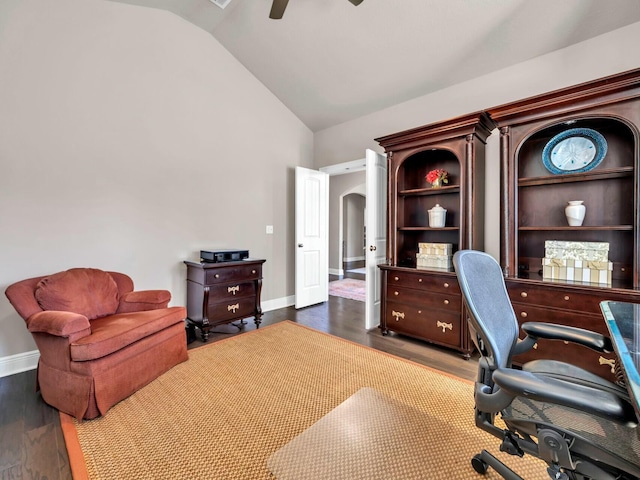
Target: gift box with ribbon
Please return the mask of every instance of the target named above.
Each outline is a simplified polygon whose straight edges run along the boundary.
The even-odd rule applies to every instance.
[[[612,277],[613,263],[608,261],[578,260],[570,259],[548,258],[542,258],[543,274],[543,279],[566,281],[571,281],[610,286]]]

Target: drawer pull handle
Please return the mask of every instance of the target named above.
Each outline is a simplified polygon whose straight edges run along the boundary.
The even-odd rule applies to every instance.
[[[444,284],[444,288],[449,288],[449,283],[445,282]]]
[[[419,283],[422,283],[423,281],[422,277],[421,279],[420,277],[418,280]]]
[[[520,293],[520,294],[522,298],[526,298],[528,297],[528,293],[523,291],[523,292]]]
[[[399,279],[399,277],[395,276],[394,279],[394,281],[398,281]]]
[[[237,304],[229,305],[227,307],[228,311],[233,311],[231,312],[236,313],[236,310],[239,309],[239,303],[235,303]]]
[[[448,299],[446,299],[442,302],[446,305],[450,305],[448,304],[450,303]]]
[[[240,291],[240,286],[238,285],[234,285],[236,286],[229,286],[228,289],[228,293],[233,293],[231,294],[236,295],[236,293]]]
[[[520,314],[522,318],[527,318],[528,315],[527,312],[521,312],[521,314]]]
[[[533,345],[533,349],[537,349],[538,348],[538,344],[536,343]]]
[[[391,312],[392,317],[394,317],[396,321],[399,321],[400,318],[404,319],[405,317],[405,316],[404,312],[397,312],[392,310],[392,314]]]
[[[394,295],[397,296],[399,295],[399,292],[398,291],[394,291]]]
[[[453,327],[452,323],[446,323],[439,321],[437,321],[437,328],[442,328],[442,332],[445,333],[446,331],[446,329],[449,329],[451,332],[453,328]]]
[[[216,273],[214,276],[214,278],[219,278],[220,275]]]
[[[566,296],[565,294],[564,299],[566,301],[570,300],[570,298],[567,294]]]
[[[616,360],[614,359],[607,359],[601,356],[600,356],[598,361],[600,365],[607,365],[611,367],[611,373],[615,373],[615,368]]]
[[[256,270],[254,270],[256,269],[252,270],[252,274],[256,274]]]

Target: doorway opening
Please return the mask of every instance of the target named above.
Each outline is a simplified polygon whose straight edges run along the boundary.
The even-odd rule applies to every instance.
[[[342,268],[344,273],[343,277],[361,280],[365,280],[366,271],[365,264],[366,240],[366,218],[365,214],[366,204],[366,196],[359,193],[348,193],[342,197]]]
[[[324,261],[327,257],[323,256],[323,271],[319,268],[305,277],[298,265],[304,265],[302,257],[308,242],[303,241],[302,229],[310,211],[306,210],[305,195],[315,198],[305,187],[302,181],[298,182],[298,171],[307,170],[296,166],[296,266],[296,309],[310,304],[297,301],[303,290],[303,281],[313,277],[318,286],[327,288],[334,275],[344,280],[344,261],[342,197],[350,193],[359,193],[367,200],[362,226],[360,247],[364,256],[365,274],[365,329],[373,329],[380,324],[381,290],[381,274],[378,266],[386,261],[386,208],[387,186],[387,156],[366,148],[364,159],[320,168],[318,173],[324,173],[323,183],[329,187],[328,201],[324,205],[329,213],[323,217],[328,225],[328,236],[324,236],[326,241],[321,252],[325,256],[328,250],[328,265],[324,271]],[[362,172],[358,179],[353,178],[341,179],[350,176],[344,174]],[[332,219],[331,212],[339,212],[340,219],[335,225],[335,214]],[[338,231],[340,241],[335,241],[335,235]],[[336,178],[329,182],[327,176]],[[366,223],[366,233],[363,227]],[[357,187],[362,191],[356,192]]]
[[[366,302],[366,260],[365,256],[366,232],[366,205],[365,184],[360,184],[341,194],[339,200],[339,220],[335,223],[339,226],[337,238],[339,245],[338,253],[340,261],[339,275],[330,275],[329,288],[329,295],[341,297]]]

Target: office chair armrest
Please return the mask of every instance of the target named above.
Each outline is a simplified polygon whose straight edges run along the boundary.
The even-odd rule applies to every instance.
[[[530,337],[537,339],[545,339],[566,341],[585,346],[596,351],[609,353],[613,352],[613,347],[610,339],[603,335],[589,330],[563,325],[539,322],[525,322],[521,327],[524,332]]]
[[[594,414],[609,420],[628,425],[635,425],[637,421],[633,407],[629,402],[610,392],[583,385],[571,383],[554,378],[534,374],[530,372],[512,369],[499,369],[493,372],[493,380],[498,387],[513,396],[573,408],[589,414]]]
[[[535,346],[537,342],[537,338],[533,336],[528,335],[523,339],[518,339],[515,345],[514,344],[512,355],[518,355],[524,353],[530,350]]]

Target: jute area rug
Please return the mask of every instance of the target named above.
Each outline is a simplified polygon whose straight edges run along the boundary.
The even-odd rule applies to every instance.
[[[361,476],[351,474],[350,478],[421,479],[499,479],[492,469],[484,478],[471,468],[470,458],[484,448],[489,449],[527,479],[548,479],[543,462],[530,457],[516,458],[498,452],[498,440],[473,425],[473,384],[425,367],[288,321],[285,321],[189,351],[189,359],[112,408],[104,417],[79,423],[62,413],[61,417],[74,479],[276,479],[267,466],[269,459],[308,429],[359,391],[382,395],[387,401],[424,417],[420,433],[390,443],[386,457],[370,460],[390,464],[397,473],[378,477],[370,472]],[[417,441],[423,443],[427,453],[406,458],[399,454]],[[320,480],[300,473],[299,479]],[[363,437],[362,442],[380,440]],[[364,447],[361,455],[369,455]]]

